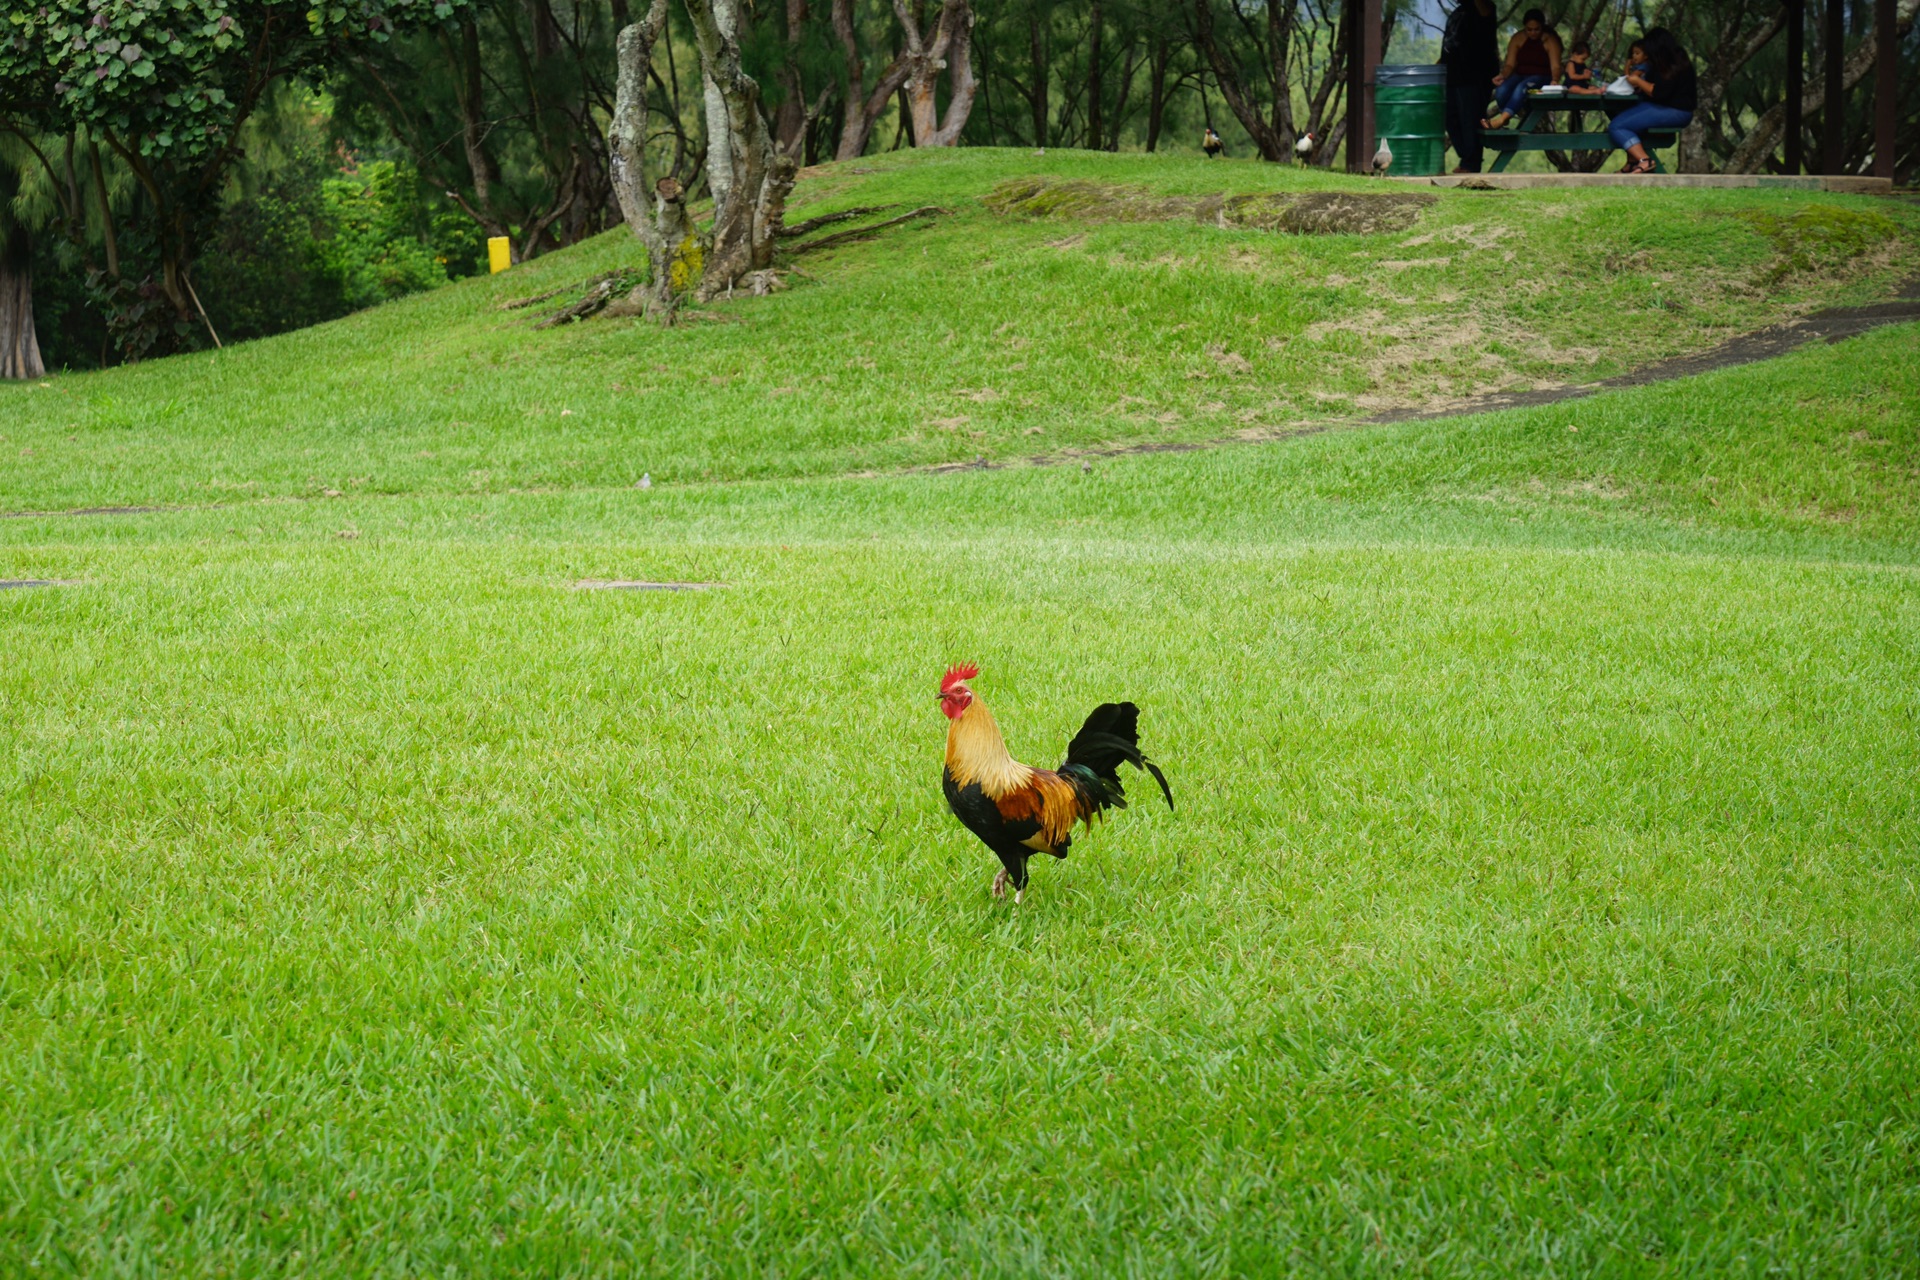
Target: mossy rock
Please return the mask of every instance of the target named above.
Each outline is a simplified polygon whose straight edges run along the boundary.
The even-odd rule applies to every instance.
[[[1785,215],[1757,211],[1742,215],[1754,228],[1772,241],[1778,256],[1762,278],[1765,283],[1776,284],[1790,275],[1841,269],[1877,248],[1898,242],[1902,233],[1899,224],[1877,212],[1815,202]]]

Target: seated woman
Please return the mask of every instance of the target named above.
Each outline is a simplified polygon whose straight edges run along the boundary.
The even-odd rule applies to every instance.
[[[1568,49],[1564,70],[1564,83],[1570,94],[1590,95],[1602,92],[1595,84],[1589,44],[1583,40],[1575,43]]]
[[[1622,172],[1630,174],[1652,173],[1656,167],[1643,142],[1643,134],[1650,131],[1676,131],[1689,125],[1697,105],[1697,77],[1689,57],[1671,32],[1663,27],[1647,31],[1639,43],[1645,60],[1628,71],[1627,78],[1641,100],[1612,117],[1608,130],[1614,145],[1626,151],[1629,160]]]
[[[1525,12],[1521,29],[1511,37],[1500,73],[1493,78],[1496,102],[1500,109],[1495,115],[1480,121],[1483,128],[1502,128],[1524,102],[1526,91],[1559,80],[1563,47],[1559,38],[1547,25],[1543,11],[1536,8]]]

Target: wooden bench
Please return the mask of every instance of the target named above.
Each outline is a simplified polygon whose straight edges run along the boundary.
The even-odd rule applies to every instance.
[[[1515,156],[1524,151],[1609,151],[1617,149],[1608,132],[1550,132],[1545,129],[1554,111],[1566,111],[1577,115],[1589,111],[1606,114],[1605,106],[1626,107],[1638,99],[1611,95],[1540,95],[1530,91],[1515,129],[1480,130],[1483,147],[1498,153],[1489,171],[1503,173]],[[1654,161],[1655,172],[1665,172],[1656,152],[1676,146],[1678,134],[1673,131],[1644,131],[1641,141]]]
[[[1517,154],[1524,151],[1609,151],[1617,149],[1607,132],[1543,133],[1525,133],[1503,129],[1481,131],[1482,143],[1487,150],[1499,152],[1490,171],[1503,172]],[[1642,134],[1642,142],[1655,162],[1655,172],[1665,172],[1656,152],[1671,148],[1677,144],[1677,133],[1648,131]]]

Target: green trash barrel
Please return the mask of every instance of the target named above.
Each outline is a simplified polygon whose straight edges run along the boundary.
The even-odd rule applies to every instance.
[[[1445,134],[1445,67],[1440,65],[1380,65],[1376,70],[1374,93],[1376,137],[1387,142],[1393,154],[1390,176],[1423,176],[1444,174],[1447,140]]]

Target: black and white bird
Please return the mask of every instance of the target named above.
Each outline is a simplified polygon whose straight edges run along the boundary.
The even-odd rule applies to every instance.
[[[1386,139],[1383,138],[1372,160],[1372,171],[1377,176],[1384,176],[1390,168],[1393,161],[1393,153]]]
[[[1211,126],[1207,126],[1204,131],[1202,149],[1210,160],[1224,152],[1224,143]]]
[[[1317,146],[1317,141],[1311,132],[1306,132],[1299,137],[1294,145],[1294,153],[1300,163],[1306,163]]]

